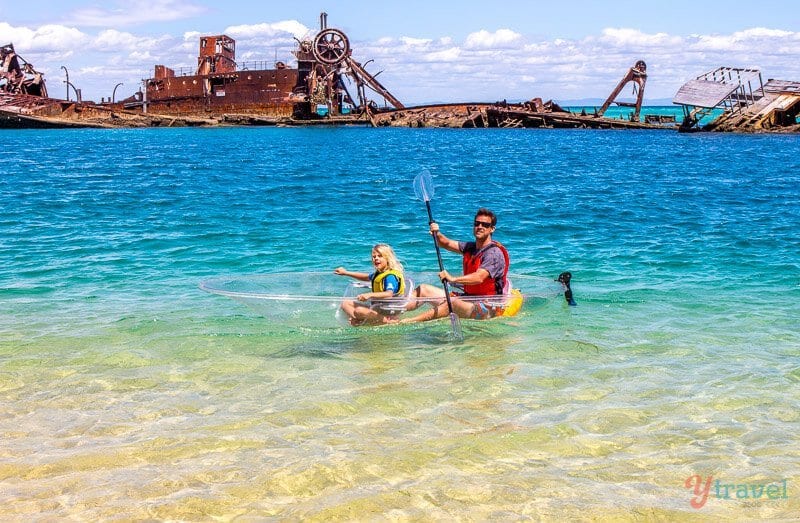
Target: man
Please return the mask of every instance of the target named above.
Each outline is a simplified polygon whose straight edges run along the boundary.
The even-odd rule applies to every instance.
[[[473,233],[475,240],[471,242],[456,241],[448,238],[440,232],[438,224],[434,222],[430,224],[430,233],[436,235],[439,245],[444,249],[463,255],[463,275],[455,276],[445,270],[439,273],[439,277],[449,283],[462,287],[464,296],[481,296],[503,294],[507,283],[509,259],[506,249],[499,243],[492,240],[492,235],[496,228],[497,218],[491,210],[481,207],[476,213],[473,224]],[[457,295],[451,298],[451,304],[455,313],[462,318],[481,319],[490,318],[497,314],[497,310],[481,302],[474,302],[458,299]],[[402,320],[401,322],[426,321],[450,315],[446,301],[434,302],[434,308],[414,317]],[[413,293],[421,298],[445,298],[444,289],[426,284],[421,284]],[[413,310],[420,305],[412,299],[409,310]]]

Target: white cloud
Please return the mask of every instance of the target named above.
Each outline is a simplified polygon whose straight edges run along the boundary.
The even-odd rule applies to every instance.
[[[33,37],[34,31],[26,27],[14,27],[4,22],[0,22],[0,34],[4,35],[3,38],[5,41],[16,42],[18,48],[30,48],[33,44]]]
[[[513,47],[521,41],[522,35],[508,29],[499,29],[493,33],[483,30],[469,34],[465,41],[464,47],[476,49],[479,48],[504,48]]]
[[[296,40],[301,40],[312,37],[316,34],[304,25],[294,20],[266,23],[230,26],[222,32],[236,40],[236,60],[240,63],[247,61],[250,68],[263,66],[263,63],[258,65],[249,62],[261,62],[268,60],[270,64],[275,60],[293,63],[294,58],[291,52],[296,46]],[[186,33],[187,42],[182,47],[190,47],[196,56],[199,33]]]
[[[231,26],[225,29],[224,33],[232,37],[245,39],[249,38],[264,37],[272,38],[278,36],[289,36],[300,39],[304,37],[310,30],[308,27],[294,20],[290,20],[273,23],[264,23],[248,25],[243,25]]]
[[[433,41],[430,39],[423,39],[407,37],[400,37],[400,41],[407,46],[426,46]]]
[[[90,66],[92,67],[87,67],[81,68],[79,72],[83,74],[104,74],[106,69],[100,66]]]
[[[137,37],[130,33],[109,29],[101,32],[93,39],[92,44],[94,48],[100,51],[115,53],[121,50],[134,50],[139,48],[153,40],[150,39]]]
[[[118,7],[109,9],[94,7],[80,9],[67,16],[67,23],[81,26],[102,27],[112,27],[137,24],[178,20],[203,15],[208,10],[204,7],[184,0],[129,0],[125,2],[117,2]]]
[[[431,52],[424,55],[424,60],[430,62],[452,62],[456,61],[460,58],[461,54],[461,49],[455,47],[450,48],[439,51]]]
[[[131,61],[139,63],[151,63],[157,59],[148,51],[141,51],[137,50],[132,52],[128,55]]]
[[[667,47],[673,48],[678,47],[683,43],[683,39],[678,36],[671,36],[665,33],[648,34],[635,29],[625,28],[607,28],[602,31],[602,35],[598,40],[603,43],[616,47],[638,48]]]
[[[714,51],[734,51],[738,52],[750,50],[760,52],[769,52],[783,46],[792,41],[796,42],[800,41],[800,33],[762,28],[752,28],[743,31],[735,32],[729,35],[704,35],[694,36],[692,47],[699,50]]]
[[[791,38],[797,39],[800,34],[789,31],[764,28],[760,27],[757,27],[734,33],[737,37],[745,39],[776,38],[776,39]]]
[[[89,36],[77,29],[58,25],[44,25],[35,30],[25,27],[13,27],[6,23],[0,22],[0,34],[4,34],[4,39],[13,43],[19,53],[61,52],[82,47],[89,40]]]

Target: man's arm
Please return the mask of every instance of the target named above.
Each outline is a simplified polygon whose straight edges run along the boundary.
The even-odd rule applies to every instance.
[[[448,238],[440,232],[438,224],[435,222],[431,222],[430,226],[430,230],[431,234],[435,234],[438,242],[441,247],[449,251],[460,254],[461,252],[459,248],[459,242]]]
[[[482,283],[485,279],[489,277],[489,273],[486,269],[480,268],[478,270],[470,274],[459,276],[453,276],[447,271],[443,271],[439,273],[439,277],[448,281],[448,282],[463,285],[474,285]]]

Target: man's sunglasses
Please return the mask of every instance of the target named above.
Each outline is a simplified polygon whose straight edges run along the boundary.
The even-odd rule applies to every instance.
[[[492,226],[491,222],[487,222],[476,220],[474,222],[474,227],[479,227],[479,226],[484,228],[487,229],[491,228]]]

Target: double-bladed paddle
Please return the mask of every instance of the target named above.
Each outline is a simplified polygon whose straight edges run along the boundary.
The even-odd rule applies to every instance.
[[[424,171],[415,177],[413,184],[416,196],[425,202],[430,224],[434,222],[431,208],[430,201],[434,193],[434,186],[429,172]],[[463,341],[463,334],[461,328],[460,321],[457,315],[453,310],[448,284],[446,280],[442,278],[442,283],[449,312],[453,338],[459,341]],[[444,270],[437,234],[432,234],[433,238],[440,272]]]

